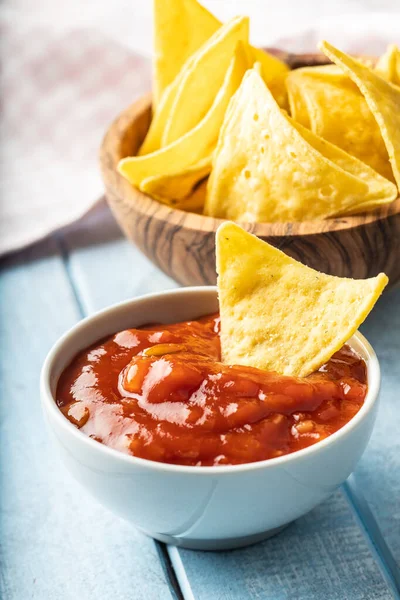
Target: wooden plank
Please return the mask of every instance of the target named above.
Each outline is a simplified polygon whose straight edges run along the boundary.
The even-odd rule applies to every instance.
[[[211,597],[215,600],[252,600],[258,598],[265,600],[319,600],[324,597],[333,600],[357,600],[388,599],[392,597],[382,578],[365,540],[339,490],[333,497],[291,525],[279,535],[258,545],[235,551],[219,553],[195,553],[184,549],[179,552],[192,592],[197,600],[207,600]]]
[[[63,263],[54,242],[49,242],[2,262],[0,281],[0,371],[1,391],[0,414],[0,599],[5,600],[69,600],[73,599],[133,600],[171,599],[172,595],[153,542],[95,503],[69,475],[61,465],[45,430],[39,399],[39,374],[43,359],[53,342],[80,317]]]
[[[399,399],[400,375],[400,288],[398,287],[383,296],[361,329],[374,348],[380,361],[382,378],[380,405],[376,425],[366,452],[362,458],[356,472],[356,480],[362,491],[400,569],[400,410]]]
[[[214,599],[281,598],[312,599],[321,597],[321,592],[325,597],[341,599],[382,599],[391,598],[391,593],[384,581],[363,534],[357,525],[347,502],[342,493],[338,492],[335,496],[289,527],[284,533],[262,544],[242,550],[217,554],[170,549],[170,554],[185,598]],[[97,246],[97,250],[76,248],[79,236],[71,235],[65,240],[70,252],[70,263],[71,275],[79,286],[83,304],[93,310],[103,307],[106,302],[114,302],[134,294],[140,294],[146,291],[165,288],[165,278],[162,274],[157,274],[149,264],[147,272],[135,270],[132,266],[141,260],[137,250],[121,240]],[[141,278],[139,286],[128,277],[121,277],[121,273],[132,273],[133,277]],[[101,273],[101,277],[95,277],[94,273]]]
[[[63,236],[66,254],[71,252],[70,261],[71,274],[75,283],[79,290],[83,308],[87,315],[111,304],[140,295],[165,289],[177,288],[178,284],[160,271],[138,250],[123,238],[119,228],[107,209],[102,209],[86,218],[70,231]]]

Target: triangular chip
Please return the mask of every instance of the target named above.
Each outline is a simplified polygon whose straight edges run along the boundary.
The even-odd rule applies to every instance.
[[[375,69],[378,74],[382,77],[395,85],[400,86],[400,51],[399,47],[393,44],[388,47],[384,55],[381,56],[376,65]]]
[[[363,95],[355,83],[336,65],[296,69],[287,76],[286,82],[291,110],[291,114],[295,120],[312,130],[315,134],[336,145],[367,164],[383,176],[393,181],[393,174],[385,144],[379,127]]]
[[[153,85],[154,103],[157,107],[166,89],[177,76],[187,59],[199,49],[222,25],[219,20],[195,0],[154,0],[154,51],[155,55]],[[262,73],[264,80],[268,83],[282,73],[288,71],[288,66],[277,58],[261,49],[251,47],[253,58],[252,62],[259,61],[262,66]],[[274,85],[277,93],[282,94],[283,88],[278,82]]]
[[[311,109],[309,101],[309,96],[305,90],[303,90],[302,77],[296,75],[297,71],[302,71],[305,69],[296,69],[288,74],[286,78],[286,86],[288,94],[289,114],[298,122],[305,127],[311,129],[310,112]]]
[[[397,195],[396,187],[366,165],[335,146],[323,140],[291,119],[281,111],[259,75],[253,69],[246,74],[238,91],[232,99],[227,112],[214,155],[213,166],[208,186],[205,214],[245,222],[299,221],[309,219],[315,219],[344,214],[362,204],[370,206],[391,202]]]
[[[184,210],[187,212],[193,212],[201,215],[203,211],[206,194],[207,178],[198,183],[190,195],[187,197],[174,203],[173,202],[174,208]]]
[[[254,59],[254,60],[260,64],[260,74],[267,85],[279,106],[284,109],[288,109],[287,92],[285,82],[286,77],[289,72],[289,67],[276,57],[259,48],[251,47]]]
[[[199,214],[202,214],[203,211],[206,194],[207,178],[198,183],[189,196],[181,200],[176,201],[172,201],[171,205],[176,209],[178,209]]]
[[[151,122],[145,138],[138,152],[138,156],[144,156],[153,153],[161,148],[161,140],[163,132],[175,98],[177,89],[179,83],[175,79],[166,89],[163,94],[157,107],[153,113]]]
[[[161,141],[161,147],[169,145],[189,131],[198,124],[210,108],[222,84],[236,47],[241,43],[242,47],[243,60],[249,69],[253,63],[248,63],[249,51],[248,41],[249,29],[249,22],[247,17],[236,18],[222,26],[185,64],[178,77],[180,82],[169,114],[167,119]]]
[[[155,112],[147,135],[139,152],[140,156],[148,154],[168,145],[189,131],[198,124],[210,108],[223,81],[236,48],[239,41],[247,43],[249,22],[247,18],[239,17],[233,19],[224,25],[194,54],[188,59],[174,81],[167,87]]]
[[[121,160],[118,166],[119,172],[123,175],[133,184],[140,187],[144,181],[152,177],[162,177],[172,175],[176,177],[180,174],[186,175],[189,168],[195,169],[190,172],[191,184],[195,184],[196,166],[201,161],[209,161],[216,145],[220,128],[224,118],[230,99],[239,86],[247,67],[246,57],[242,46],[238,45],[225,76],[224,82],[217,94],[209,111],[196,127],[170,145],[147,155],[130,157]],[[205,176],[204,169],[197,172],[198,181]]]
[[[400,189],[400,88],[384,80],[372,70],[353,58],[337,49],[327,42],[321,42],[320,48],[328,58],[343,69],[359,88],[363,95],[380,128],[388,152],[391,165],[397,185]]]
[[[290,71],[286,72],[283,72],[267,83],[268,87],[272,94],[275,100],[280,107],[287,112],[290,111],[286,81],[288,75]]]
[[[388,282],[385,273],[366,280],[355,280],[325,275],[303,265],[229,221],[221,225],[217,231],[216,248],[221,328],[221,348],[224,362],[254,367],[287,375],[304,377],[317,369],[348,341],[368,315]]]
[[[202,214],[206,195],[206,191],[207,179],[205,178],[197,183],[195,187],[190,191],[189,195],[183,198],[170,198],[159,196],[156,199],[160,202],[176,210],[182,210],[186,212],[191,212],[199,214]]]
[[[186,60],[202,46],[221,26],[221,22],[195,0],[153,0],[154,46],[153,84],[154,104],[157,106],[166,88],[175,78]]]
[[[208,156],[181,172],[164,175],[158,175],[152,176],[144,180],[140,185],[140,190],[158,200],[168,204],[175,205],[189,196],[199,181],[204,179],[211,171],[212,156]]]
[[[278,58],[260,48],[252,47],[253,57],[254,55],[254,61],[260,62],[261,66],[261,73],[262,77],[266,83],[268,83],[274,80],[281,75],[284,76],[285,73],[289,72],[289,67]]]

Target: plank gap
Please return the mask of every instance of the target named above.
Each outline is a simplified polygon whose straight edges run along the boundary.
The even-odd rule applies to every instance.
[[[182,559],[177,546],[167,545],[166,548],[168,556],[170,560],[181,589],[183,593],[184,600],[196,600],[190,584]]]
[[[400,570],[388,545],[386,542],[375,517],[358,485],[353,473],[342,486],[343,494],[347,501],[354,515],[356,520],[368,543],[383,576],[386,582],[393,594],[395,600],[400,600]]]
[[[169,584],[171,593],[174,600],[187,600],[183,594],[175,569],[174,565],[169,555],[167,547],[165,543],[155,540],[154,541],[157,551],[166,579]]]
[[[70,259],[68,251],[67,246],[63,237],[60,233],[54,233],[53,237],[57,246],[59,250],[61,259],[65,269],[66,275],[72,291],[73,295],[80,317],[83,318],[87,315],[82,300],[80,296],[78,287],[75,283],[71,268]]]

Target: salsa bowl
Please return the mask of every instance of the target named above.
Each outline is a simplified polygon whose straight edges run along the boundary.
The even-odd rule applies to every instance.
[[[230,549],[247,545],[269,537],[325,500],[352,472],[366,447],[375,421],[380,383],[380,368],[374,351],[362,334],[356,333],[348,343],[365,361],[367,366],[368,392],[361,409],[347,424],[327,438],[305,449],[283,456],[249,464],[207,467],[171,465],[134,457],[108,447],[88,437],[69,422],[56,405],[55,394],[60,375],[79,351],[108,335],[125,328],[138,327],[150,322],[170,323],[197,318],[218,311],[217,289],[213,287],[194,287],[152,294],[117,304],[79,322],[56,343],[47,356],[41,375],[41,395],[44,414],[52,436],[66,466],[75,478],[101,503],[151,537],[178,546],[206,550]]]
[[[108,130],[102,143],[100,155],[101,169],[108,202],[120,226],[128,238],[135,243],[142,252],[164,272],[183,285],[216,284],[215,257],[215,233],[222,220],[173,208],[160,203],[134,187],[118,173],[117,166],[120,159],[136,154],[148,130],[151,120],[151,94],[137,101],[117,117]],[[369,214],[294,223],[241,223],[247,230],[310,267],[328,274],[358,279],[375,276],[380,272],[387,273],[391,287],[400,280],[400,197],[392,203]],[[293,68],[328,63],[326,57],[318,54],[296,55],[274,51]]]

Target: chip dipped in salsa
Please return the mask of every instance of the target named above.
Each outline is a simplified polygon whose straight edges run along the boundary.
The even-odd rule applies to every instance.
[[[231,465],[255,462],[288,454],[317,443],[341,428],[358,412],[364,401],[367,390],[366,364],[347,344],[318,370],[305,378],[289,377],[251,367],[222,364],[220,354],[219,315],[211,315],[197,320],[169,325],[155,325],[121,331],[79,353],[62,374],[57,389],[57,404],[65,416],[86,435],[112,448],[134,456],[166,463],[198,466]]]

